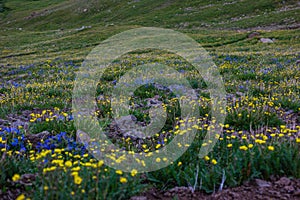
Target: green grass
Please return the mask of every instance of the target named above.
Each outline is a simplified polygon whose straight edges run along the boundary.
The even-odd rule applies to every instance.
[[[298,29],[280,29],[300,24],[299,5],[297,0],[285,1],[258,0],[254,2],[249,0],[239,1],[220,0],[206,1],[177,0],[173,1],[152,0],[129,1],[93,0],[89,1],[77,0],[1,0],[0,5],[0,119],[8,119],[10,115],[15,114],[20,118],[26,110],[31,113],[27,121],[28,127],[19,127],[20,134],[10,130],[0,130],[0,190],[4,193],[10,190],[16,195],[24,194],[32,199],[77,199],[127,199],[152,187],[163,190],[177,186],[191,186],[209,193],[217,191],[221,184],[222,178],[226,176],[224,187],[233,187],[255,178],[269,179],[271,175],[300,177],[299,148],[300,112],[299,65],[295,65],[299,57],[300,42]],[[104,40],[118,33],[142,26],[148,26],[170,28],[186,34],[195,40],[205,48],[211,56],[222,76],[227,94],[227,117],[216,145],[206,158],[199,158],[198,153],[207,132],[212,115],[210,97],[206,84],[193,67],[180,57],[169,52],[157,50],[138,50],[124,55],[114,62],[99,81],[95,98],[98,98],[96,116],[105,130],[109,130],[109,124],[113,121],[109,95],[114,88],[114,81],[136,66],[147,63],[161,63],[181,72],[199,96],[199,122],[192,128],[197,130],[196,138],[183,156],[167,167],[157,171],[138,174],[115,171],[82,150],[82,143],[71,149],[76,139],[76,128],[71,116],[72,112],[72,96],[74,81],[80,66],[90,51]],[[160,90],[149,84],[138,88],[133,94],[130,100],[130,105],[147,105],[147,99],[158,95],[166,108],[167,116],[166,124],[161,131],[148,140],[144,139],[137,142],[132,138],[119,135],[111,140],[120,147],[138,152],[155,150],[172,141],[180,121],[181,112],[179,102],[172,92]],[[49,141],[45,138],[39,141],[43,149],[35,149],[36,144],[26,141],[22,135],[34,134],[49,130],[53,138]],[[135,115],[138,121],[149,123],[149,107],[131,108],[129,113]],[[30,186],[18,181],[11,181],[15,174],[33,174],[37,176]],[[262,37],[275,39],[274,44],[264,44],[259,41]],[[252,39],[247,37],[253,31],[257,31],[260,35]],[[83,26],[92,26],[83,30],[75,30]],[[185,146],[184,142],[177,147]],[[61,136],[65,131],[67,136]]]

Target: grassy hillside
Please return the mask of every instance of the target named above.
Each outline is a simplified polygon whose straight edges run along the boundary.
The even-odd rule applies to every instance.
[[[147,190],[162,191],[183,186],[190,191],[195,199],[203,199],[194,195],[200,192],[215,193],[224,199],[228,198],[217,191],[241,185],[246,181],[261,179],[278,183],[277,178],[286,177],[300,178],[300,71],[299,4],[297,0],[209,0],[126,0],[0,0],[0,199],[128,199]],[[95,93],[96,105],[95,115],[111,141],[121,147],[122,151],[111,149],[106,140],[101,149],[112,162],[136,161],[144,166],[169,162],[169,155],[150,160],[153,155],[172,142],[174,138],[191,130],[197,133],[191,145],[184,140],[174,144],[177,149],[189,147],[181,157],[166,167],[156,171],[144,173],[133,168],[130,173],[109,167],[105,160],[96,160],[78,140],[75,119],[79,117],[85,122],[90,121],[85,112],[77,115],[77,109],[72,108],[72,100],[80,99],[73,91],[81,64],[91,50],[104,40],[120,32],[141,26],[166,27],[182,32],[192,37],[208,51],[216,65],[224,82],[227,104],[223,111],[227,113],[225,122],[220,123],[223,128],[219,135],[214,149],[204,158],[198,156],[199,148],[209,145],[203,139],[213,125],[213,111],[211,95],[207,83],[193,67],[179,56],[166,51],[153,50],[131,52],[114,61],[99,80]],[[176,77],[168,72],[165,76],[171,78],[174,87],[180,86],[176,78],[181,77],[189,82],[200,99],[188,101],[175,95],[172,91],[151,82],[140,87],[131,94],[129,113],[135,116],[137,124],[149,124],[150,110],[160,104],[167,113],[165,126],[149,140],[132,137],[115,126],[111,93],[127,74],[140,64],[164,63],[177,71]],[[247,186],[247,191],[251,191],[250,199],[275,199],[283,197],[294,199],[292,191],[299,197],[300,185],[289,182],[285,185],[278,184],[282,190],[273,189],[267,193],[257,192]],[[199,105],[199,117],[181,116],[181,102],[186,102],[191,106]],[[145,159],[132,159],[131,152],[146,155]],[[89,80],[81,85],[86,92],[90,87]],[[131,150],[128,156],[117,156],[124,150]],[[261,38],[270,38],[274,43],[262,43]],[[136,83],[142,80],[130,76]],[[188,122],[196,123],[191,127],[187,127]],[[246,199],[243,192],[240,197]],[[121,100],[129,98],[121,96]]]
[[[0,25],[2,29],[0,33],[0,63],[19,63],[37,62],[51,58],[61,57],[67,59],[73,59],[82,60],[90,50],[103,40],[115,34],[135,27],[148,26],[172,28],[189,34],[208,50],[212,52],[220,52],[230,54],[236,54],[236,52],[253,53],[268,53],[272,52],[288,54],[294,54],[299,48],[299,36],[297,27],[300,23],[299,4],[297,0],[285,1],[262,0],[254,1],[247,0],[239,1],[216,0],[210,1],[193,1],[187,0],[181,1],[141,0],[129,1],[93,0],[89,1],[77,0],[47,0],[43,1],[33,0],[2,0],[2,11],[0,15]],[[250,30],[258,30],[262,34],[258,37],[270,37],[276,39],[276,45],[261,45],[257,38],[247,39]],[[291,30],[281,30],[287,28]],[[81,29],[84,25],[85,29]],[[271,32],[268,30],[276,30]]]
[[[284,1],[278,0],[259,0],[255,1],[247,0],[240,1],[226,0],[216,0],[204,1],[198,0],[194,1],[188,0],[176,0],[172,1],[160,0],[134,0],[130,1],[104,0],[99,1],[93,0],[89,1],[77,0],[47,0],[43,1],[31,0],[9,0],[4,4],[7,9],[1,15],[0,27],[11,28],[19,27],[30,30],[40,30],[59,29],[74,28],[86,25],[93,25],[97,24],[105,26],[112,25],[129,25],[152,26],[159,26],[171,28],[190,28],[194,29],[203,28],[245,28],[261,26],[280,25],[284,27],[288,26],[299,25],[300,20],[299,9],[299,4],[297,0]]]

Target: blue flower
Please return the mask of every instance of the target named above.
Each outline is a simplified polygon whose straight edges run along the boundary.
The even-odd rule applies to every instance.
[[[17,146],[19,142],[20,141],[16,138],[13,138],[13,141],[11,143],[12,146]]]

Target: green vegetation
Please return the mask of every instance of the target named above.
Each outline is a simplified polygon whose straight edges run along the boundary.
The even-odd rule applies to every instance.
[[[300,44],[299,29],[293,29],[300,23],[298,1],[249,0],[239,1],[220,0],[206,1],[172,1],[150,0],[119,1],[103,0],[99,1],[65,0],[0,0],[0,91],[0,195],[14,194],[13,198],[27,197],[33,199],[127,199],[153,187],[163,190],[177,186],[188,186],[210,193],[218,190],[224,180],[224,188],[237,186],[248,180],[256,178],[269,179],[271,175],[288,176],[300,178],[300,160],[299,156],[300,134],[300,65],[298,65]],[[102,41],[120,32],[142,26],[148,26],[170,28],[186,34],[198,42],[208,51],[219,70],[222,76],[227,94],[226,119],[213,151],[203,158],[198,157],[199,147],[208,145],[203,142],[204,136],[210,128],[212,117],[210,93],[207,89],[207,85],[193,67],[180,57],[170,52],[151,50],[131,52],[114,61],[99,81],[95,98],[97,108],[94,113],[109,138],[121,148],[139,153],[159,150],[172,141],[176,136],[185,133],[186,129],[179,129],[179,125],[185,122],[180,116],[181,110],[179,99],[172,91],[158,87],[153,82],[143,85],[133,92],[129,101],[131,108],[128,113],[136,117],[136,122],[145,125],[150,123],[151,99],[156,101],[167,113],[166,122],[162,130],[149,139],[138,139],[127,136],[113,125],[113,112],[109,95],[122,75],[139,65],[147,63],[162,63],[176,70],[187,80],[198,95],[199,119],[188,119],[196,123],[192,128],[196,133],[196,137],[183,156],[165,168],[153,172],[139,173],[134,170],[128,173],[108,167],[103,160],[98,160],[90,154],[76,136],[76,131],[72,107],[72,93],[76,74],[88,53]],[[275,43],[261,43],[259,38],[271,38]],[[159,163],[166,162],[167,158],[163,157],[155,161]],[[186,143],[177,143],[178,148],[184,148]],[[248,36],[255,30],[258,34],[252,38]],[[86,118],[84,113],[79,117]]]

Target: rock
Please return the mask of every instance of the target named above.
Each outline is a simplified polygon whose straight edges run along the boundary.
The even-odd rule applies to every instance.
[[[294,191],[294,196],[300,196],[300,189],[298,189],[295,193]]]
[[[283,189],[288,193],[293,193],[295,189],[294,188],[293,186],[289,185],[287,187],[286,185]]]
[[[275,184],[281,187],[290,185],[291,181],[290,179],[286,177],[282,177],[282,178],[279,179],[281,180],[276,181]]]
[[[259,40],[263,43],[274,43],[274,41],[272,39],[268,38],[262,38]]]
[[[143,196],[133,196],[135,197],[131,197],[130,200],[147,200],[147,197]]]
[[[33,147],[35,147],[41,140],[46,138],[50,136],[50,133],[48,131],[45,131],[41,132],[37,134],[29,134],[25,136],[25,141],[29,140]]]
[[[86,133],[78,129],[76,133],[76,141],[78,142],[85,143],[89,143],[90,141],[90,136]]]
[[[91,28],[93,26],[83,26],[80,28],[74,29],[77,31],[81,31],[88,28]]]
[[[156,95],[152,98],[148,98],[147,101],[147,106],[161,105],[163,103],[157,99],[161,98],[160,97],[159,95]]]
[[[34,174],[23,174],[18,182],[23,185],[30,186],[28,185],[32,185],[36,178],[36,175]]]
[[[154,83],[153,86],[159,90],[168,91],[169,89],[169,88],[157,83]]]
[[[260,187],[270,187],[271,185],[271,183],[260,179],[255,179],[255,183]]]
[[[248,37],[249,38],[251,39],[252,38],[256,37],[260,35],[261,34],[257,32],[253,32],[249,34]]]

